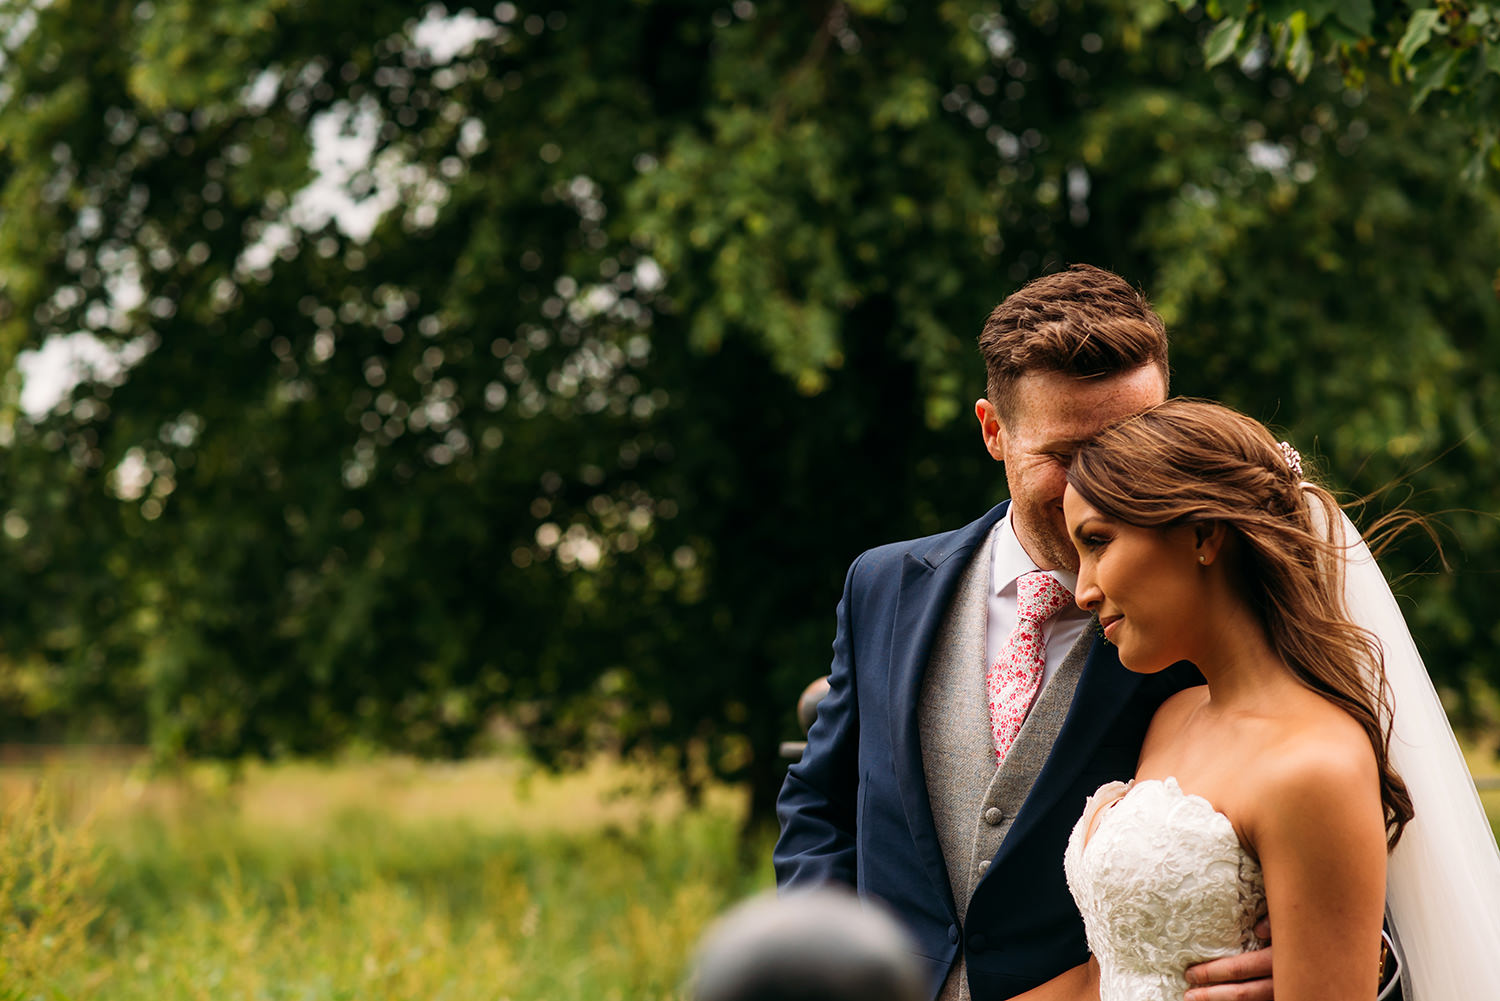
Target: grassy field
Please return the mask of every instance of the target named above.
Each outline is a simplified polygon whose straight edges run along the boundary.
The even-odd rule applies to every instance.
[[[730,902],[770,884],[768,843],[743,865],[738,843],[742,799],[731,789],[712,790],[701,808],[688,811],[677,796],[643,787],[641,773],[606,764],[564,779],[535,773],[516,761],[482,761],[446,766],[387,760],[330,767],[299,765],[247,769],[236,784],[210,766],[170,778],[151,778],[119,763],[75,760],[46,767],[39,797],[38,768],[0,768],[5,815],[0,821],[0,893],[17,904],[0,940],[0,999],[198,999],[555,1001],[678,998],[686,958],[707,923]]]
[[[746,863],[738,841],[743,799],[734,789],[714,788],[697,810],[652,786],[640,770],[602,763],[581,774],[555,778],[510,759],[439,765],[389,759],[324,766],[301,764],[246,768],[235,782],[220,768],[202,765],[173,776],[157,776],[116,758],[75,756],[46,764],[0,764],[0,939],[0,1001],[111,999],[150,1001],[642,1001],[680,998],[684,965],[704,927],[729,903],[770,885],[769,844],[751,846]],[[1500,774],[1493,754],[1472,753],[1475,774]],[[1500,792],[1484,793],[1491,819],[1500,819]]]

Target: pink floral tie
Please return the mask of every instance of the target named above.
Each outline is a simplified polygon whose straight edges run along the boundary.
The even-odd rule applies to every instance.
[[[1023,575],[1017,579],[1017,623],[986,675],[992,733],[998,764],[1003,764],[1040,689],[1044,673],[1044,641],[1042,624],[1073,601],[1073,594],[1053,577],[1043,572],[1035,571]]]

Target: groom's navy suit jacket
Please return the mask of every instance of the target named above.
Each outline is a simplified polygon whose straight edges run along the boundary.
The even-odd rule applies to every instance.
[[[918,730],[918,696],[930,651],[965,566],[1007,508],[1004,503],[961,530],[866,551],[850,568],[839,609],[830,684],[800,761],[790,768],[777,804],[782,830],[774,855],[778,886],[787,889],[842,882],[888,905],[911,931],[934,998],[963,951],[973,1001],[997,1001],[1025,991],[1088,959],[1081,919],[1066,887],[1062,858],[1067,838],[1089,795],[1105,782],[1132,777],[1148,722],[1165,697],[1202,679],[1188,664],[1154,675],[1134,675],[1120,666],[1112,647],[1096,636],[1069,711],[1053,749],[999,851],[974,891],[960,925],[930,807]]]

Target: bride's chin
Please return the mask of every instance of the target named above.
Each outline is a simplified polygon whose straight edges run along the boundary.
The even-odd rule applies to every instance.
[[[1124,650],[1120,650],[1117,655],[1122,666],[1133,673],[1146,675],[1158,673],[1167,668],[1173,662],[1163,663],[1154,658],[1144,658],[1135,656]]]

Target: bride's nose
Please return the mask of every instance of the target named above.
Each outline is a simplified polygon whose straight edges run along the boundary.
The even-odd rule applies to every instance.
[[[1086,568],[1080,567],[1075,596],[1075,602],[1080,609],[1090,612],[1096,611],[1102,600],[1102,592],[1099,588]]]

